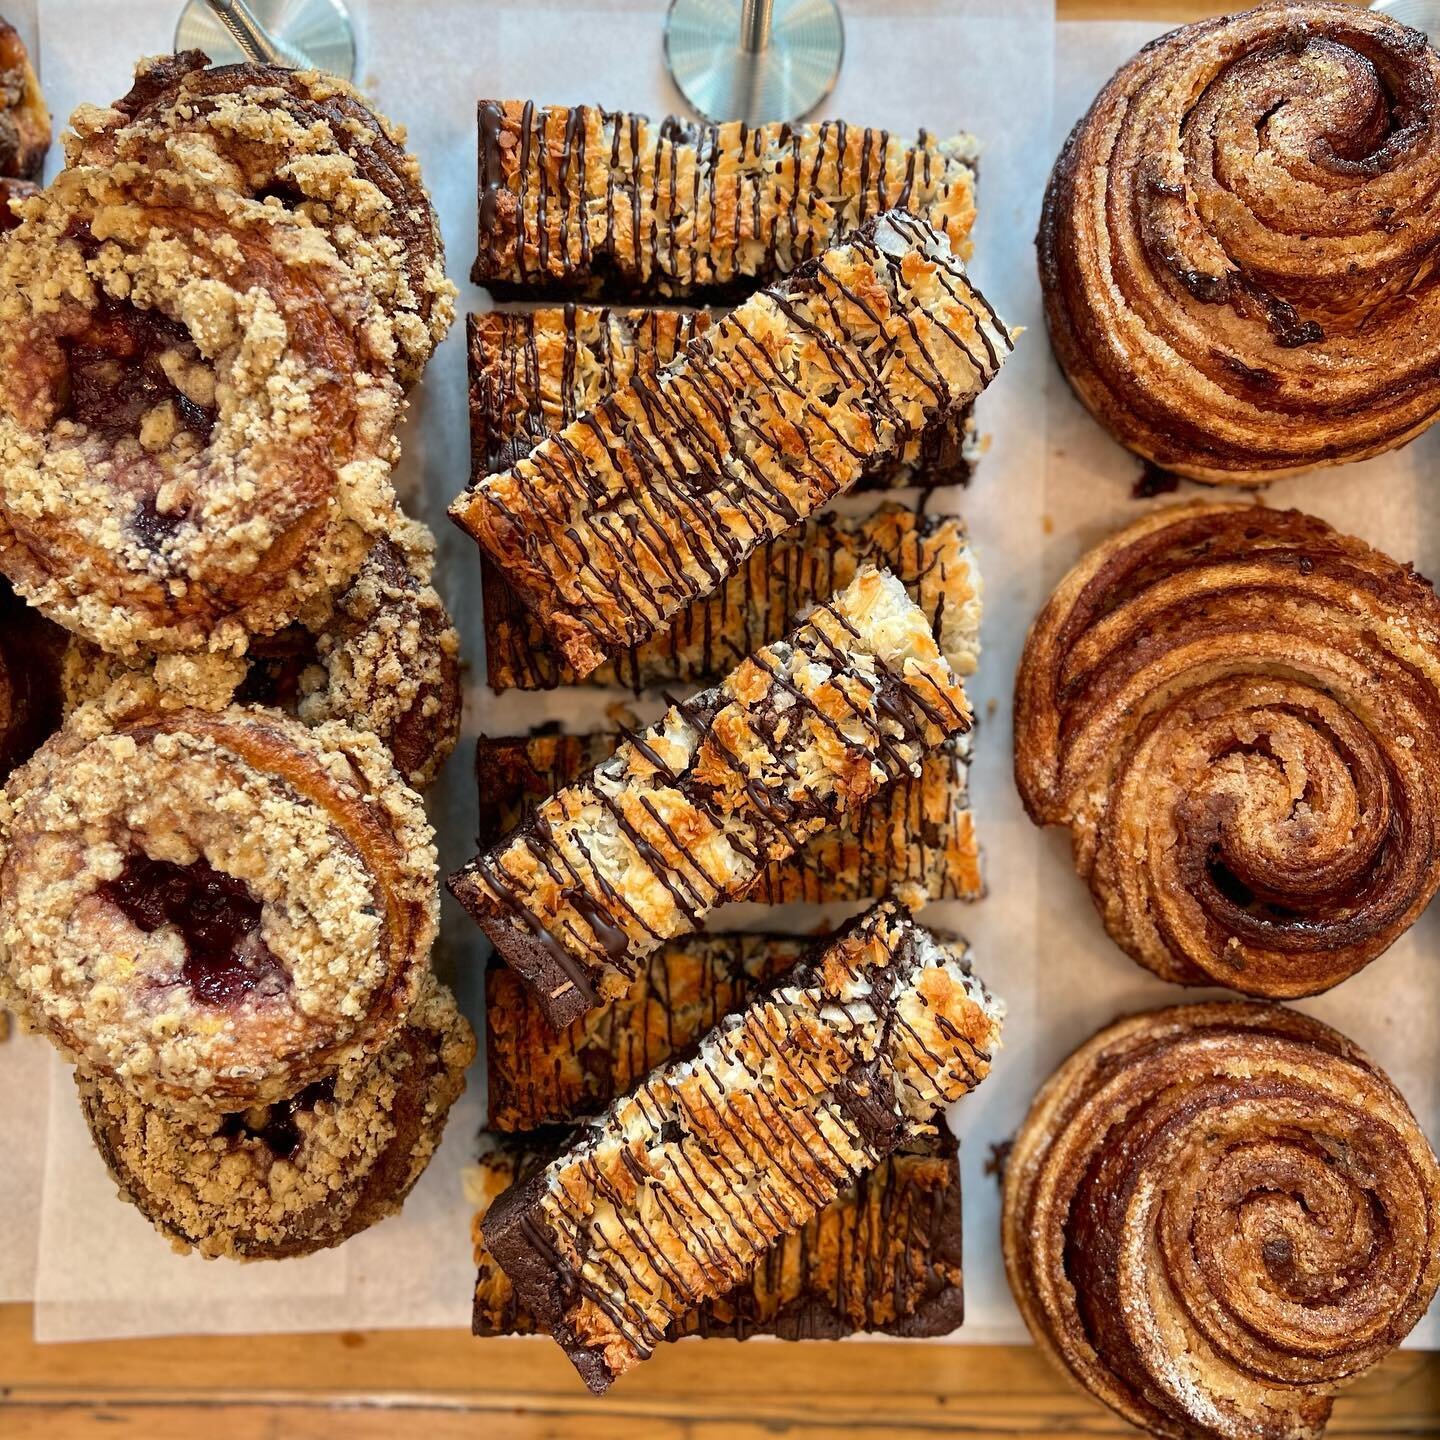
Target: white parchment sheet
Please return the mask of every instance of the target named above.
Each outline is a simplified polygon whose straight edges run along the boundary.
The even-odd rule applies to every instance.
[[[1118,1012],[1183,997],[1129,963],[1103,935],[1059,835],[1039,835],[1024,818],[1010,778],[1009,692],[1027,624],[1064,568],[1107,530],[1141,512],[1129,491],[1138,467],[1095,429],[1056,380],[1044,340],[1031,246],[1042,187],[1064,126],[1151,27],[1055,26],[1049,0],[844,1],[848,58],[826,112],[900,131],[972,129],[984,142],[974,276],[1008,320],[1029,330],[978,413],[992,444],[969,490],[938,493],[931,507],[965,514],[986,581],[984,656],[971,690],[980,720],[973,777],[990,893],[980,903],[934,905],[925,918],[970,935],[982,974],[1010,1004],[1005,1047],[990,1079],[953,1114],[964,1159],[967,1317],[959,1342],[1023,1340],[998,1257],[998,1189],[985,1161],[1018,1124],[1039,1081],[1076,1042]],[[53,1062],[35,1329],[42,1339],[468,1323],[471,1271],[462,1173],[483,1115],[483,1066],[453,1116],[445,1145],[403,1213],[330,1254],[284,1265],[243,1267],[174,1256],[133,1211],[118,1203],[75,1109],[69,1077]],[[362,12],[362,82],[385,111],[406,122],[438,204],[463,310],[485,302],[464,280],[475,249],[475,99],[488,96],[595,102],[659,114],[679,106],[660,63],[662,4],[647,0],[495,5],[466,0],[372,1]],[[617,693],[592,690],[495,697],[484,688],[475,547],[443,518],[444,505],[464,482],[468,453],[462,327],[457,326],[420,385],[405,432],[404,493],[441,537],[440,583],[462,628],[470,670],[464,739],[432,803],[447,871],[470,855],[475,803],[470,771],[474,736],[518,732],[551,717],[578,731],[598,725]],[[1438,1094],[1429,1045],[1437,1020],[1428,919],[1388,957],[1313,1008],[1377,1051],[1434,1135]],[[123,93],[133,55],[168,48],[178,1],[42,0],[48,89],[57,113]],[[1372,466],[1286,487],[1282,494],[1439,573],[1436,530],[1417,533],[1419,464],[1435,458],[1434,443]],[[478,1023],[481,940],[447,898],[440,969],[459,978],[467,1011]],[[777,925],[777,915],[745,905],[712,927]],[[818,911],[788,906],[778,924],[811,929]]]

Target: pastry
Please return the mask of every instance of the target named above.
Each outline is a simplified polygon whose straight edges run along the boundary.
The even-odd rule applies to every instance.
[[[371,1061],[312,1084],[285,1100],[239,1112],[187,1118],[146,1105],[122,1085],[105,1078],[77,1075],[82,1107],[98,1148],[125,1199],[136,1205],[179,1252],[194,1248],[207,1258],[286,1259],[336,1245],[397,1211],[438,1147],[449,1109],[464,1089],[464,1072],[475,1052],[474,1036],[445,988],[429,979],[408,1019]]]
[[[488,1127],[506,1133],[569,1124],[598,1112],[651,1071],[682,1053],[729,1013],[742,1007],[756,988],[789,970],[809,947],[803,938],[763,934],[693,935],[669,942],[653,953],[628,992],[557,1031],[549,1023],[535,995],[514,970],[492,959],[487,971],[485,996]]]
[[[834,1201],[768,1251],[748,1277],[728,1293],[678,1317],[666,1328],[666,1340],[694,1336],[741,1339],[763,1334],[789,1340],[837,1339],[858,1332],[879,1332],[914,1338],[941,1336],[957,1329],[964,1315],[961,1184],[956,1141],[938,1116],[935,1134],[908,1142],[843,1188]],[[491,1202],[508,1187],[535,1172],[553,1154],[529,1137],[490,1138],[477,1163],[466,1176],[477,1207],[472,1226],[477,1274],[472,1330],[481,1336],[535,1333],[535,1319],[516,1299],[513,1285],[485,1248],[481,1228]]]
[[[770,905],[798,901],[821,903],[877,898],[902,883],[918,884],[934,899],[977,899],[983,892],[979,847],[968,792],[970,740],[962,733],[923,756],[917,775],[903,776],[833,828],[816,834],[793,856],[765,867],[745,898]],[[479,844],[487,848],[514,829],[543,801],[613,755],[624,737],[615,731],[578,736],[546,733],[525,737],[479,738],[476,755],[480,803]]]
[[[1422,1317],[1440,1282],[1440,1167],[1405,1102],[1385,1075],[1348,1039],[1307,1016],[1275,1006],[1232,1003],[1185,1006],[1132,1016],[1100,1032],[1066,1061],[1042,1089],[1007,1159],[1002,1242],[1012,1290],[1036,1343],[1096,1397],[1149,1434],[1183,1440],[1318,1440],[1337,1389],[1379,1363]]]
[[[393,367],[405,389],[413,385],[454,318],[455,287],[445,278],[443,246],[438,221],[402,128],[368,107],[357,91],[334,75],[251,64],[211,67],[202,52],[192,51],[142,60],[131,91],[110,108],[81,107],[66,142],[68,164],[109,169],[130,164],[161,169],[180,154],[186,167],[208,176],[216,187],[301,216],[320,227],[390,320],[394,338]]]
[[[908,1139],[931,1133],[934,1113],[983,1081],[999,1038],[1002,1009],[972,976],[963,946],[935,941],[893,900],[865,913],[768,992],[706,1034],[691,1058],[661,1068],[578,1132],[554,1160],[494,1201],[481,1228],[484,1244],[513,1284],[518,1300],[565,1350],[588,1385],[598,1392],[650,1355],[677,1317],[726,1293],[753,1271],[764,1255]]]
[[[89,1074],[113,1080],[139,1098],[193,1112],[246,1109],[286,1099],[387,1044],[415,1001],[436,929],[435,849],[419,799],[401,783],[381,742],[335,723],[310,729],[271,710],[153,711],[111,716],[98,704],[84,707],[11,778],[0,806],[0,970],[24,1012]]]
[[[65,633],[25,605],[4,581],[0,579],[0,784],[60,726],[62,711],[62,675]]]
[[[1069,137],[1049,181],[1037,240],[1048,327],[1056,357],[1080,400],[1120,443],[1167,471],[1210,483],[1255,485],[1315,467],[1353,461],[1401,445],[1429,426],[1440,407],[1440,289],[1431,282],[1440,235],[1440,59],[1421,34],[1380,13],[1331,0],[1284,1],[1179,28],[1148,45],[1113,77]]]
[[[454,502],[450,514],[480,543],[580,677],[621,647],[639,643],[667,626],[679,610],[715,590],[756,548],[797,525],[933,425],[946,424],[994,377],[1012,341],[937,230],[901,212],[887,212],[788,280],[748,300],[695,341],[666,370],[623,389],[536,448],[507,472],[486,477]]]
[[[434,536],[419,522],[401,519],[391,536],[375,541],[354,580],[338,595],[277,634],[255,638],[244,656],[165,656],[138,668],[71,636],[64,668],[67,707],[103,697],[115,683],[151,678],[163,706],[217,708],[233,702],[277,707],[313,725],[336,719],[378,737],[388,748],[403,779],[415,789],[426,789],[434,780],[456,744],[461,716],[458,634],[433,584]]]
[[[1070,827],[1077,870],[1089,885],[1108,932],[1131,956],[1169,981],[1220,985],[1268,998],[1309,995],[1335,985],[1374,959],[1412,924],[1440,884],[1440,605],[1428,581],[1360,542],[1300,512],[1196,503],[1160,509],[1097,546],[1064,579],[1032,627],[1016,683],[1015,766],[1020,793],[1033,821]]]
[[[708,331],[711,316],[704,310],[653,308],[625,309],[571,304],[525,311],[493,311],[468,316],[470,407],[473,481],[510,468],[542,440],[566,427],[638,375],[648,377],[673,361],[691,339]],[[967,484],[978,452],[972,409],[967,405],[947,425],[928,428],[903,446],[889,469],[867,473],[856,489]]]
[[[109,651],[243,650],[251,633],[272,633],[355,574],[373,537],[395,523],[390,471],[398,396],[388,371],[389,324],[318,229],[277,207],[217,194],[185,170],[125,173],[129,189],[108,172],[83,166],[65,170],[0,249],[0,567],[23,595],[55,620]]]
[[[645,116],[586,107],[538,106],[530,102],[485,100],[479,103],[479,244],[472,279],[501,298],[562,292],[616,297],[736,299],[796,269],[881,210],[909,208],[947,236],[956,254],[968,257],[974,205],[976,142],[966,134],[939,141],[923,132],[912,146],[883,132],[830,120],[821,124],[713,125],[671,117],[654,126]]]
[[[970,727],[970,711],[960,682],[935,643],[928,620],[891,575],[866,567],[843,592],[818,605],[788,637],[746,659],[720,686],[671,706],[661,721],[624,742],[614,756],[543,803],[523,826],[451,878],[451,888],[490,937],[500,955],[532,986],[556,1028],[630,988],[645,958],[668,939],[693,932],[717,905],[746,894],[768,863],[786,858],[895,780],[918,772],[924,753]]]
[[[25,181],[38,181],[52,138],[51,118],[26,47],[13,26],[0,17],[0,176]]]
[[[893,571],[940,630],[942,644],[959,674],[973,674],[978,654],[982,585],[963,522],[955,516],[927,516],[889,503],[864,519],[828,513],[809,519],[771,543],[758,548],[708,596],[681,610],[666,630],[638,645],[623,648],[584,678],[590,683],[641,688],[713,681],[760,644],[779,638],[806,604],[847,584],[861,564],[869,562]],[[575,682],[575,675],[549,642],[537,618],[523,606],[488,559],[482,569],[487,672],[493,690],[550,688]]]

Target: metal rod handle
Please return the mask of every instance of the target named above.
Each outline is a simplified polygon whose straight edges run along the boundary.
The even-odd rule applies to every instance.
[[[252,62],[288,68],[313,69],[313,62],[302,51],[271,35],[260,23],[244,0],[205,0],[211,10],[231,35],[239,47]]]
[[[757,54],[764,51],[769,46],[773,17],[773,0],[742,0],[741,33],[741,48],[748,53]]]

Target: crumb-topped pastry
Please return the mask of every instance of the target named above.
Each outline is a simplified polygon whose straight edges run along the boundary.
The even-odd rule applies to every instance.
[[[747,893],[747,900],[773,905],[796,901],[823,903],[877,898],[901,884],[917,884],[934,899],[978,899],[984,889],[975,819],[969,804],[970,735],[962,733],[923,755],[917,774],[903,776],[864,806],[807,841],[792,857],[769,864]],[[475,753],[480,807],[478,837],[481,846],[493,844],[518,827],[536,806],[614,754],[625,737],[619,732],[594,732],[584,735],[544,733],[521,737],[479,737]]]
[[[330,74],[249,64],[210,67],[206,55],[193,51],[143,60],[131,91],[107,109],[84,106],[72,117],[73,132],[66,136],[67,162],[72,165],[161,167],[182,156],[184,166],[220,188],[303,216],[325,232],[344,261],[390,318],[394,333],[396,377],[409,389],[454,319],[455,288],[445,277],[440,226],[402,128],[369,107],[350,84]]]
[[[473,480],[510,468],[541,440],[561,430],[638,375],[650,375],[671,362],[690,340],[707,332],[711,316],[704,310],[655,308],[614,309],[602,306],[572,304],[524,311],[493,311],[468,316],[469,382]],[[856,489],[963,484],[969,480],[978,453],[972,407],[966,407],[947,425],[931,427],[905,444],[890,469],[878,469],[863,476]]]
[[[580,676],[590,673],[618,648],[639,643],[665,628],[680,609],[713,592],[754,550],[807,518],[934,424],[947,424],[993,379],[1012,344],[1009,332],[969,282],[944,233],[901,211],[881,215],[771,290],[754,296],[689,344],[671,365],[618,391],[501,474],[487,476],[455,501],[450,514],[480,543]]]
[[[273,711],[232,708],[220,712],[144,710],[111,718],[99,704],[85,706],[10,781],[0,801],[0,940],[8,985],[33,1021],[90,1073],[114,1079],[139,1097],[189,1109],[236,1109],[283,1099],[386,1044],[415,1001],[436,929],[435,849],[419,798],[402,783],[380,741],[335,723],[312,729]]]
[[[759,645],[782,637],[804,605],[845,586],[864,563],[890,569],[929,616],[952,666],[965,677],[973,673],[978,658],[982,583],[963,521],[957,517],[925,515],[892,503],[863,518],[828,513],[812,518],[756,550],[709,595],[678,612],[667,629],[640,644],[623,648],[585,677],[587,683],[640,688],[714,681]],[[488,558],[481,566],[488,680],[495,690],[550,688],[575,682],[576,676],[548,639],[539,620],[520,602]]]
[[[12,25],[0,17],[0,176],[26,181],[38,181],[52,138],[51,118],[33,65],[25,45]]]
[[[1403,1097],[1369,1057],[1337,1031],[1283,1006],[1231,1003],[1182,1006],[1132,1016],[1105,1028],[1065,1061],[1041,1090],[1014,1144],[1006,1167],[1002,1235],[1010,1288],[1037,1345],[1099,1400],[1151,1435],[1181,1440],[1321,1440],[1337,1391],[1379,1363],[1421,1319],[1440,1285],[1440,1166]]]
[[[598,1392],[649,1356],[676,1319],[742,1283],[770,1248],[811,1221],[862,1174],[916,1135],[929,1135],[936,1110],[966,1094],[985,1078],[999,1040],[1003,1010],[972,974],[964,945],[939,941],[917,925],[901,905],[889,900],[869,910],[776,985],[702,1037],[692,1057],[664,1065],[577,1134],[557,1158],[496,1200],[482,1226],[482,1238],[530,1314],[561,1344],[589,1386]]]
[[[836,1339],[863,1331],[911,1337],[934,1337],[952,1332],[963,1320],[962,1215],[958,1148],[942,1117],[936,1117],[936,1135],[917,1137],[866,1171],[802,1227],[769,1249],[748,1277],[727,1294],[684,1314],[667,1326],[666,1337],[746,1338],[765,1334],[788,1340]],[[513,1285],[485,1248],[482,1229],[490,1204],[511,1185],[522,1182],[552,1158],[560,1137],[486,1137],[477,1163],[466,1172],[467,1191],[476,1207],[472,1228],[477,1275],[471,1330],[481,1336],[535,1333],[535,1319],[516,1298]]]
[[[653,727],[626,739],[614,756],[540,805],[522,827],[451,878],[451,888],[489,935],[500,954],[534,986],[553,1024],[561,1025],[630,987],[643,960],[669,938],[693,932],[718,904],[744,896],[770,862],[789,858],[812,836],[834,825],[900,777],[918,773],[924,753],[970,727],[970,710],[960,681],[936,644],[928,619],[893,576],[866,566],[845,590],[816,606],[788,637],[749,656],[720,686],[673,705]]]
[[[312,1084],[292,1097],[248,1110],[187,1118],[146,1104],[113,1080],[77,1075],[81,1104],[94,1139],[124,1198],[128,1199],[182,1252],[193,1247],[207,1258],[287,1259],[336,1245],[398,1211],[437,1149],[450,1108],[464,1089],[464,1076],[475,1050],[474,1036],[448,991],[431,978],[403,1026],[372,1060]]]
[[[502,296],[567,292],[610,296],[733,299],[792,271],[882,210],[908,208],[947,236],[956,254],[967,256],[974,217],[976,141],[966,134],[940,140],[924,132],[911,144],[880,130],[830,120],[817,124],[708,124],[671,116],[657,125],[635,113],[608,112],[593,106],[538,106],[531,102],[486,100],[479,102],[479,247],[471,279]]]
[[[280,629],[306,603],[346,582],[359,566],[372,536],[391,528],[395,508],[390,478],[398,394],[389,374],[391,325],[319,229],[277,207],[217,193],[207,180],[182,169],[116,174],[83,166],[69,169],[24,208],[25,219],[0,248],[0,567],[25,597],[61,623],[110,651],[242,650],[250,634]]]

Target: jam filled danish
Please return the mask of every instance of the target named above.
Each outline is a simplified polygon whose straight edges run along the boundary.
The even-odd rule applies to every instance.
[[[11,778],[0,815],[0,931],[6,980],[22,1011],[91,1074],[113,1079],[141,1098],[186,1110],[236,1110],[282,1100],[385,1045],[406,1018],[421,984],[437,925],[436,852],[419,799],[402,783],[380,741],[335,723],[311,729],[274,711],[143,711],[116,720],[90,704]]]

